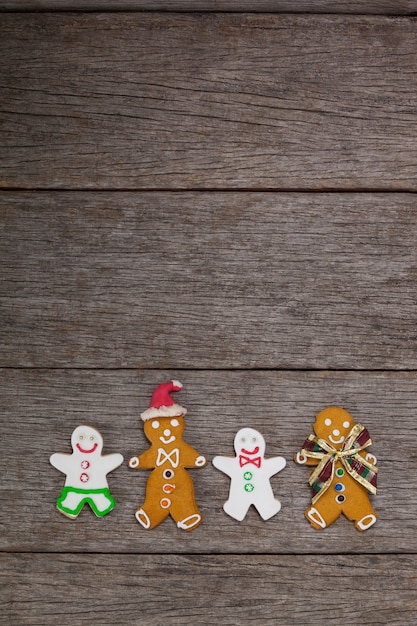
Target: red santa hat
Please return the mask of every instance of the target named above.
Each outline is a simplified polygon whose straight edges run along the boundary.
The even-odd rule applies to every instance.
[[[146,421],[158,417],[167,417],[182,416],[186,414],[187,410],[178,404],[176,404],[169,394],[172,392],[176,392],[181,390],[183,386],[179,381],[173,380],[172,381],[158,385],[154,391],[148,409],[141,414],[142,421]]]

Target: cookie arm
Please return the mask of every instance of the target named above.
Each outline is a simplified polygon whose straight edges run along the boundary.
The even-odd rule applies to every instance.
[[[301,451],[294,456],[294,460],[297,464],[311,466],[315,466],[319,464],[319,459],[316,459],[307,457],[301,453]]]
[[[68,473],[72,466],[72,455],[61,453],[55,453],[51,455],[49,460],[52,466],[58,470],[63,473]]]
[[[110,472],[115,469],[121,465],[124,459],[124,457],[119,453],[115,453],[107,455],[106,455],[102,457],[103,464],[105,468],[106,473]]]
[[[135,468],[144,469],[153,469],[155,466],[157,457],[157,453],[153,446],[147,450],[140,455],[132,457],[128,460],[128,464],[130,468],[137,469]]]
[[[359,453],[359,455],[363,457],[365,460],[374,465],[378,464],[377,463],[377,457],[373,454],[365,450],[361,450]]]
[[[235,470],[236,466],[236,457],[231,457],[215,456],[212,460],[212,464],[218,469],[226,474],[231,477]]]
[[[188,444],[183,442],[180,451],[180,464],[185,467],[202,467],[206,465],[207,461],[205,457],[197,452],[193,447]]]
[[[265,469],[269,477],[281,471],[286,465],[286,461],[284,457],[274,457],[269,459],[264,459]]]

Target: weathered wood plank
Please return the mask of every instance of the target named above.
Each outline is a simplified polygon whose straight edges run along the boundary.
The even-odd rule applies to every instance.
[[[289,194],[225,193],[39,193],[4,193],[0,195],[0,253],[2,261],[0,359],[2,366],[41,366],[187,368],[369,368],[416,369],[417,361],[416,196],[411,194]]]
[[[107,11],[112,10],[119,11],[123,10],[180,11],[226,11],[255,12],[322,13],[336,14],[411,15],[417,12],[417,0],[347,0],[335,2],[334,0],[191,0],[1,0],[0,10],[51,10],[55,11],[66,10],[77,10],[86,11],[90,10]]]
[[[2,370],[1,375],[1,425],[0,458],[2,531],[0,547],[2,551],[145,553],[265,553],[296,554],[417,552],[417,477],[415,469],[415,418],[417,411],[417,374],[370,372],[249,372],[26,370]],[[199,505],[204,517],[203,525],[190,533],[179,530],[170,518],[151,531],[144,531],[134,519],[134,511],[143,502],[148,472],[133,471],[125,464],[108,476],[111,490],[118,503],[115,510],[100,520],[86,507],[76,520],[69,520],[56,510],[55,505],[65,478],[48,463],[52,452],[70,452],[70,436],[76,426],[86,423],[101,430],[104,438],[104,453],[121,452],[126,459],[148,448],[139,414],[147,407],[155,384],[177,377],[185,384],[179,400],[188,410],[185,440],[210,460],[217,454],[233,456],[233,438],[240,427],[251,426],[263,433],[267,443],[266,456],[285,456],[288,466],[272,480],[274,493],[282,501],[282,511],[268,522],[263,522],[253,508],[243,522],[238,523],[223,512],[222,506],[228,495],[230,480],[211,465],[191,472]],[[379,519],[373,528],[364,533],[357,532],[352,523],[343,517],[323,532],[313,530],[303,515],[310,502],[307,468],[296,465],[292,459],[312,429],[315,415],[323,408],[334,404],[344,406],[369,429],[373,440],[372,450],[379,460],[379,490],[372,500]]]
[[[92,614],[99,624],[178,625],[188,623],[198,625],[218,623],[228,625],[261,623],[288,626],[301,624],[337,626],[342,623],[406,625],[414,625],[416,616],[415,592],[417,564],[415,556],[326,556],[260,557],[244,555],[182,557],[166,555],[58,555],[54,560],[47,555],[1,555],[0,580],[6,588],[1,607],[4,623],[22,626],[33,624],[91,624]]]
[[[417,44],[414,18],[204,14],[43,14],[4,14],[0,24],[1,104],[2,109],[0,183],[4,187],[114,188],[131,189],[159,188],[356,189],[417,190]]]

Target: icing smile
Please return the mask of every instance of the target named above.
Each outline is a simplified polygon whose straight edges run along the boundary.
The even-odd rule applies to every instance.
[[[89,450],[83,449],[80,444],[77,443],[76,446],[79,451],[86,454],[91,453],[95,451],[98,445],[97,443],[94,443],[93,448]]]
[[[159,438],[164,445],[166,445],[172,443],[176,438],[173,434],[171,437],[165,438],[161,436],[160,438]]]
[[[346,437],[342,436],[338,439],[333,439],[331,435],[328,436],[330,437],[328,437],[331,442],[331,443],[336,444],[342,443]]]
[[[259,446],[257,446],[251,451],[249,451],[243,448],[242,448],[241,452],[248,455],[253,455],[258,453],[259,451]]]

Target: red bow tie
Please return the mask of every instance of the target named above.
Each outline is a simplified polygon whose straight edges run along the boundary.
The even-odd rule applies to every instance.
[[[257,467],[260,468],[261,464],[261,457],[259,456],[255,458],[252,459],[248,457],[241,455],[239,457],[239,461],[240,467],[241,467],[248,464],[253,464]]]

